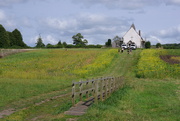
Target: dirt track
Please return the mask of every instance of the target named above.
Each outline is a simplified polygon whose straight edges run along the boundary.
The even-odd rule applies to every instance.
[[[29,51],[30,50],[34,50],[32,49],[0,49],[0,58],[2,58],[6,56],[18,53],[23,52]]]
[[[161,55],[160,58],[166,62],[170,64],[179,64],[180,62],[179,60],[173,59],[171,58],[174,57],[180,57],[180,56],[166,55]]]

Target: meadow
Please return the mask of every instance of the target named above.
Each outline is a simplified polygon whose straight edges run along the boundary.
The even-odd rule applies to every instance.
[[[160,58],[160,55],[180,55],[180,51],[178,50],[174,50],[156,49],[148,49],[150,50],[145,50],[141,52],[140,57],[140,59],[137,66],[137,77],[144,78],[180,78],[180,64],[170,64],[166,62]],[[179,57],[172,57],[172,59],[178,60]]]
[[[152,49],[142,50],[138,49],[133,51],[131,55],[126,52],[119,54],[117,49],[72,49],[66,50],[62,49],[60,50],[35,50],[8,56],[0,60],[0,85],[0,110],[11,108],[19,109],[15,113],[1,120],[16,120],[20,121],[27,120],[42,120],[44,121],[57,120],[65,121],[70,118],[82,121],[86,120],[93,121],[99,121],[134,120],[158,120],[176,120],[180,119],[179,115],[180,107],[180,95],[179,86],[180,84],[179,75],[177,71],[179,68],[179,64],[172,65],[165,62],[159,58],[159,55],[180,55],[179,50],[174,50]],[[78,116],[73,116],[65,115],[63,112],[68,110],[72,106],[71,102],[70,95],[66,95],[62,98],[51,100],[40,105],[34,105],[50,97],[67,94],[71,92],[71,84],[72,80],[76,80],[90,78],[100,77],[102,76],[122,76],[125,78],[125,82],[124,86],[105,101],[94,104],[89,108],[86,114],[80,117]],[[162,68],[171,73],[168,75],[161,71]],[[153,71],[147,71],[156,69],[156,73]],[[157,67],[156,63],[162,65]],[[178,60],[178,57],[174,58]]]
[[[75,80],[89,76],[94,76],[94,74],[103,69],[110,64],[116,54],[116,50],[89,50],[71,49],[69,50],[39,50],[29,51],[24,53],[20,53],[13,55],[0,59],[0,99],[1,97],[0,104],[0,110],[1,110],[8,105],[21,99],[24,99],[42,94],[50,92],[64,89],[70,87],[72,80]],[[96,68],[88,68],[88,65],[96,66]],[[100,62],[103,61],[103,63]]]

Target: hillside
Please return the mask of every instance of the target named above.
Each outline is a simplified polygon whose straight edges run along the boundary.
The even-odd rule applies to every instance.
[[[9,109],[13,110],[15,113],[3,119],[6,120],[65,120],[71,118],[81,120],[94,120],[92,121],[107,120],[150,120],[156,119],[163,120],[175,120],[179,118],[178,114],[179,108],[179,80],[171,77],[167,79],[149,78],[137,78],[138,63],[140,62],[142,50],[134,50],[131,55],[126,52],[119,54],[117,49],[110,50],[106,49],[73,49],[67,50],[61,50],[40,50],[21,53],[4,58],[0,60],[2,66],[0,67],[1,71],[0,77],[1,89],[0,94],[1,98],[0,107],[1,111]],[[97,77],[101,77],[104,76],[121,76],[125,77],[125,84],[123,88],[116,92],[107,100],[103,102],[99,102],[97,105],[93,105],[84,116],[80,117],[64,115],[63,112],[69,109],[72,105],[70,96],[71,92],[71,81],[74,80]],[[14,69],[14,72],[10,71]]]

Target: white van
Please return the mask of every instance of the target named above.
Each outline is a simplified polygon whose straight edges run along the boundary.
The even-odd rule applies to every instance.
[[[121,47],[122,48],[127,49],[127,45],[126,44],[122,44]]]

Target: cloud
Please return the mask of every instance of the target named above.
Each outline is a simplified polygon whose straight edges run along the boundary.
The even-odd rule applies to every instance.
[[[103,5],[107,7],[112,9],[113,8],[129,9],[134,10],[132,9],[137,9],[141,8],[145,6],[159,5],[161,2],[161,0],[155,0],[157,1],[151,0],[76,0],[76,1],[72,0],[72,2],[74,1],[74,3],[80,3],[86,6],[90,7],[94,5]]]
[[[161,30],[159,33],[160,36],[163,37],[169,38],[176,37],[180,37],[180,26],[176,26],[178,27],[174,27],[167,29]]]
[[[180,1],[178,0],[166,0],[166,4],[169,5],[171,5],[180,6]]]
[[[131,19],[127,18],[123,18],[109,17],[105,15],[99,14],[94,14],[84,13],[77,16],[73,16],[62,19],[60,18],[49,18],[41,20],[39,24],[41,29],[38,31],[42,31],[42,33],[46,34],[50,34],[56,36],[55,38],[69,38],[68,41],[71,40],[72,40],[72,36],[78,33],[80,33],[88,40],[93,44],[105,43],[103,42],[107,40],[107,39],[112,38],[117,35],[122,36],[120,34],[130,28],[130,21],[132,21]],[[65,41],[67,40],[63,40],[61,41]]]
[[[159,43],[163,44],[170,43],[180,43],[180,25],[178,26],[169,28],[160,30],[155,32],[149,33],[150,34],[145,36],[147,36],[147,40],[151,41],[153,44]]]
[[[5,15],[4,11],[0,10],[0,21],[2,21],[6,19],[6,15]]]
[[[9,6],[16,3],[19,3],[27,1],[28,0],[0,0],[0,6]]]
[[[82,4],[83,6],[90,7],[97,5],[102,5],[110,9],[124,9],[133,10],[138,9],[138,10],[143,8],[147,6],[157,6],[162,4],[180,6],[180,1],[178,0],[70,0],[74,3],[78,4]]]

